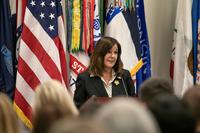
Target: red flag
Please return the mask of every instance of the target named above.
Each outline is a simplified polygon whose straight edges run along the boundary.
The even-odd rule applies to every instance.
[[[89,64],[89,57],[87,53],[83,52],[79,52],[75,53],[71,53],[70,56],[70,61],[69,65],[70,71],[70,89],[72,93],[73,95],[76,88],[75,85],[76,79],[78,74],[86,70]]]
[[[33,105],[35,88],[37,85],[51,79],[55,79],[61,82],[65,86],[67,86],[67,78],[66,55],[66,45],[63,19],[62,18],[62,8],[60,0],[42,0],[44,1],[29,0],[26,7],[23,25],[23,29],[21,38],[20,43],[19,55],[18,60],[18,67],[16,83],[16,90],[14,100],[14,106],[17,114],[26,125],[30,128],[32,128],[31,118],[32,116],[31,110]]]

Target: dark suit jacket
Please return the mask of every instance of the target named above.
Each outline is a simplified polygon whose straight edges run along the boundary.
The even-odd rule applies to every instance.
[[[74,96],[74,100],[76,105],[78,108],[84,103],[93,95],[97,96],[98,97],[108,97],[108,95],[104,87],[103,82],[99,76],[92,76],[87,72],[89,71],[86,71],[78,75],[76,83],[76,88]],[[135,89],[134,84],[131,78],[130,74],[128,70],[123,70],[123,72],[122,76],[116,76],[116,77],[112,83],[112,97],[124,95],[126,96],[127,95],[125,90],[127,90],[128,96],[134,96],[135,94]],[[124,84],[123,82],[124,80]]]

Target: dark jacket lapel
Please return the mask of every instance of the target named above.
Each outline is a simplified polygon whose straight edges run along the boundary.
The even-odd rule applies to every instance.
[[[124,88],[123,89],[122,79],[117,77],[116,77],[114,81],[112,83],[112,96],[115,97],[113,96],[125,95],[126,94]]]
[[[89,77],[92,79],[91,82],[92,85],[97,92],[98,96],[104,97],[108,97],[108,95],[104,87],[102,80],[98,77]]]

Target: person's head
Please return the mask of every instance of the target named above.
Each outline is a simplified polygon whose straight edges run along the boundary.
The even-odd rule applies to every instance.
[[[188,108],[191,112],[195,118],[197,122],[197,125],[196,132],[200,133],[200,86],[196,85],[194,86],[193,86],[187,90],[183,96],[182,100],[184,103]]]
[[[33,133],[43,133],[47,132],[47,131],[51,125],[53,123],[57,120],[63,117],[69,117],[67,118],[76,117],[79,113],[72,99],[67,90],[63,86],[61,83],[55,80],[51,80],[49,81],[48,81],[39,85],[36,89],[35,103],[33,107]]]
[[[165,93],[172,94],[173,94],[174,91],[172,86],[167,80],[160,78],[150,78],[143,82],[144,83],[140,86],[139,93],[139,97],[143,102],[147,103],[151,101],[151,99],[152,99],[158,95]]]
[[[36,111],[42,108],[48,103],[56,104],[62,106],[62,107],[66,107],[69,113],[70,114],[74,115],[78,115],[79,113],[74,103],[72,98],[67,90],[59,81],[54,80],[50,80],[48,81],[43,83],[36,87],[36,92],[34,108],[33,108],[34,113],[38,112]]]
[[[111,133],[159,133],[159,129],[157,124],[153,116],[149,110],[143,104],[136,100],[132,98],[120,97],[112,99],[109,103],[103,105],[97,112],[97,113],[94,117],[94,119],[102,123],[109,129]]]
[[[100,123],[89,118],[85,119],[79,119],[81,118],[75,119],[64,119],[66,118],[62,119],[58,121],[54,124],[52,126],[49,133],[108,133],[107,129]]]
[[[48,102],[45,106],[42,106],[44,107],[38,110],[37,111],[37,112],[34,117],[33,126],[33,133],[46,133],[50,130],[49,129],[53,124],[54,123],[58,120],[64,117],[67,117],[68,119],[72,117],[74,117],[68,114],[68,110],[64,107],[60,106],[60,104],[57,104]]]
[[[16,114],[15,113],[13,109],[13,107],[9,98],[4,93],[0,93],[0,133],[19,133],[19,125]]]
[[[115,72],[120,74],[122,70],[123,64],[121,60],[121,47],[118,41],[115,39],[111,37],[102,37],[97,43],[93,53],[90,60],[89,70],[90,72],[91,73],[95,75],[101,76],[103,71],[108,68],[109,69],[114,69]]]
[[[149,109],[151,110],[158,122],[163,133],[193,133],[195,128],[195,122],[194,118],[181,101],[181,100],[176,97],[175,95],[167,94],[161,94],[159,95],[158,95],[151,100],[148,105]]]
[[[103,98],[98,98],[98,97],[93,95],[93,96],[90,97],[79,109],[80,113],[80,117],[86,118],[93,117],[93,115],[96,115],[96,111],[105,103],[103,102],[108,102],[106,101],[99,101],[99,99],[105,99]]]

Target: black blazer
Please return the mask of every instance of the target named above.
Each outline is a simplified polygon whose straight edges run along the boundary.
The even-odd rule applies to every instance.
[[[76,105],[78,108],[83,104],[93,95],[97,96],[98,97],[108,97],[108,95],[104,87],[103,82],[100,77],[96,76],[91,76],[88,71],[86,71],[78,75],[76,83],[76,88],[74,96],[74,101]],[[128,70],[123,69],[123,73],[122,76],[116,76],[116,77],[112,83],[112,97],[125,95],[126,97],[126,91],[127,89],[128,96],[134,96],[135,94],[135,89],[134,84],[131,78],[131,76]],[[123,82],[124,80],[124,84]]]

